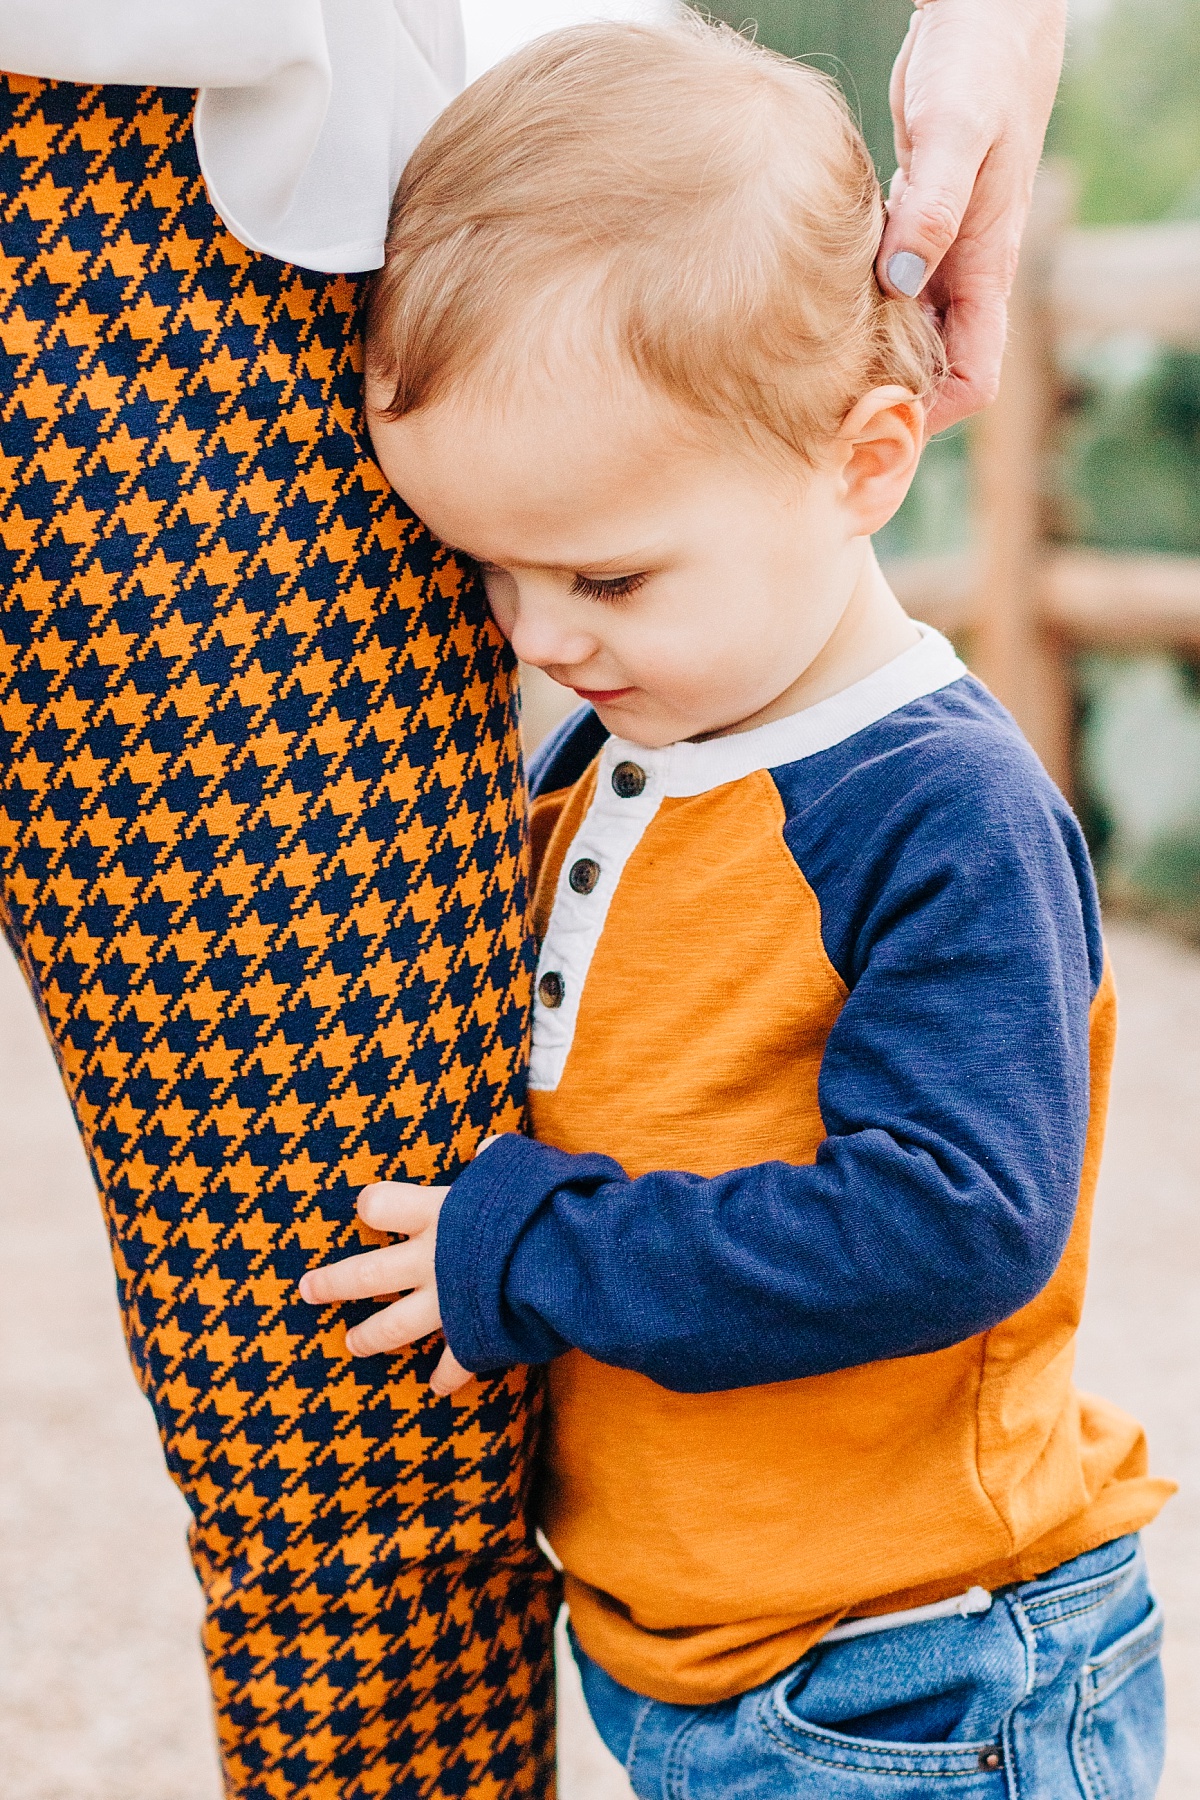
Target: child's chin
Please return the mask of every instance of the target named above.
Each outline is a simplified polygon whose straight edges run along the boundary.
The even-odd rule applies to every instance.
[[[596,711],[602,723],[610,734],[648,750],[660,749],[677,740],[682,734],[675,728],[654,715],[651,710],[618,703],[607,706],[596,706]]]
[[[610,733],[624,737],[632,736],[632,727],[641,720],[641,710],[636,705],[625,701],[592,700],[590,703],[603,724]]]

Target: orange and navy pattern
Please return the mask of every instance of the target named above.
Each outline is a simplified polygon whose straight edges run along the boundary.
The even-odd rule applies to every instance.
[[[356,1243],[353,1190],[373,1177],[452,1178],[485,1133],[519,1119],[528,991],[522,800],[510,667],[472,581],[390,494],[361,436],[359,286],[252,255],[219,226],[197,171],[187,92],[77,87],[0,77],[0,724],[0,908],[53,1040],[103,1198],[133,1364],[157,1415],[169,1467],[189,1502],[228,1788],[244,1800],[535,1794],[551,1786],[551,1578],[528,1544],[523,1508],[535,1410],[524,1370],[476,1384],[456,1403],[432,1400],[424,1386],[437,1346],[363,1365],[344,1355],[344,1316],[315,1314],[295,1297],[301,1271]]]

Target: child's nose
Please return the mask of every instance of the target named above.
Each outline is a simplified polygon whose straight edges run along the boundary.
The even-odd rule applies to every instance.
[[[513,650],[521,661],[540,668],[562,667],[571,668],[589,660],[599,647],[594,635],[565,620],[536,608],[518,606],[509,635]]]

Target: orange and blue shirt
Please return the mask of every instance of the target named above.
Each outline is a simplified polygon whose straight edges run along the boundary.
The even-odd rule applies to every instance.
[[[771,1678],[847,1614],[881,1614],[1027,1578],[1148,1522],[1171,1490],[1149,1476],[1138,1423],[1071,1384],[1116,1019],[1093,877],[1079,825],[1008,716],[934,631],[912,649],[832,699],[745,733],[651,750],[606,736],[593,713],[574,714],[533,770],[539,960],[526,1136],[503,1136],[453,1184],[439,1224],[438,1273],[448,1340],[468,1368],[552,1362],[541,1523],[565,1569],[574,1626],[586,1652],[629,1688],[680,1705],[720,1700]]]

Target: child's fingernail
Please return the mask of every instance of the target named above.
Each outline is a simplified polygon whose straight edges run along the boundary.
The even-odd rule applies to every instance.
[[[888,279],[897,290],[910,298],[918,295],[925,282],[927,273],[927,261],[922,257],[912,252],[902,251],[892,255],[886,266]]]
[[[299,1283],[299,1291],[301,1298],[307,1302],[311,1301],[308,1284],[308,1276],[303,1276]]]

